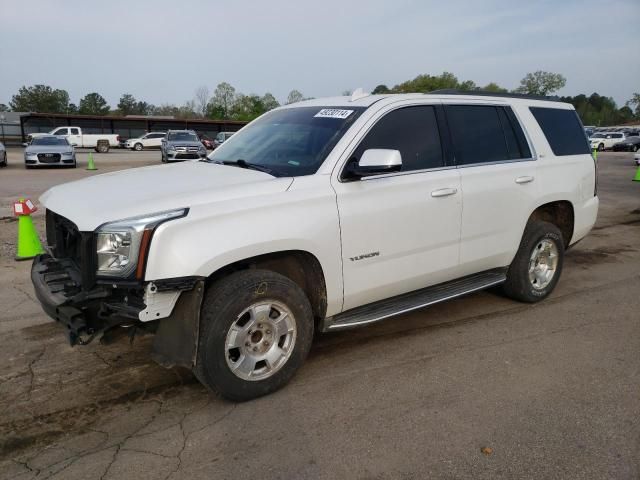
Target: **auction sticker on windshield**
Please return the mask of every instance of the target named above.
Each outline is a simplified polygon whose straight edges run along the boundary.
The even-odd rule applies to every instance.
[[[322,109],[313,117],[325,118],[329,118],[346,119],[354,110],[338,109]]]

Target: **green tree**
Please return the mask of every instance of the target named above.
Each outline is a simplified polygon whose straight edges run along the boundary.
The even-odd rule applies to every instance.
[[[479,88],[475,83],[475,82],[471,80],[467,80],[462,82],[458,85],[458,89],[462,91],[471,91],[478,90]]]
[[[234,120],[249,121],[257,117],[266,111],[261,99],[257,94],[246,95],[240,94],[237,98],[232,110],[231,116]]]
[[[6,112],[10,111],[10,109],[6,104],[0,103],[0,112]]]
[[[520,86],[516,90],[517,93],[533,95],[546,96],[559,90],[566,85],[566,78],[561,74],[543,71],[537,71],[532,73],[528,73],[520,82]]]
[[[634,109],[633,110],[635,116],[640,118],[640,93],[634,93],[632,97],[629,101],[626,102],[626,106],[627,106]]]
[[[86,95],[80,101],[78,110],[80,114],[89,115],[106,115],[110,112],[110,108],[105,99],[100,95],[99,93],[93,92]]]
[[[460,84],[456,76],[449,72],[444,72],[438,76],[434,76],[427,74],[418,75],[414,79],[404,82],[393,87],[393,93],[425,93],[436,90],[447,89],[458,89]]]
[[[385,85],[383,84],[379,84],[373,89],[372,94],[385,94],[390,93],[390,92],[389,88]]]
[[[265,111],[267,111],[271,110],[280,106],[279,102],[277,100],[271,93],[267,92],[268,93],[265,93],[261,99],[261,101]]]
[[[290,104],[302,101],[304,98],[303,94],[297,90],[292,90],[288,95],[286,104]]]
[[[78,112],[78,106],[73,103],[69,103],[67,107],[66,113],[70,115],[73,114],[77,114]]]
[[[128,93],[126,93],[121,96],[117,107],[119,114],[124,116],[128,115],[137,114],[137,106],[138,102],[136,100],[134,96]]]
[[[24,86],[19,89],[17,94],[13,95],[10,105],[12,111],[50,113],[66,113],[69,102],[69,95],[65,90],[53,89],[50,86],[40,84],[29,87]]]
[[[509,91],[505,88],[503,88],[494,82],[490,82],[490,83],[480,89],[483,91],[491,92],[496,93],[506,93]]]
[[[214,115],[216,115],[211,118],[228,119],[233,108],[236,98],[236,92],[235,88],[225,81],[217,85],[210,103],[207,108],[207,112]]]

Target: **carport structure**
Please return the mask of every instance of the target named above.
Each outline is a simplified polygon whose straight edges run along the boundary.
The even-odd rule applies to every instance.
[[[78,126],[86,133],[92,134],[105,133],[118,134],[123,139],[135,138],[151,131],[166,131],[172,129],[189,129],[212,138],[220,132],[225,131],[235,132],[248,123],[243,121],[194,119],[179,119],[163,116],[109,116],[75,115],[40,113],[28,113],[20,116],[20,130],[23,143],[30,133],[47,132],[59,126]]]

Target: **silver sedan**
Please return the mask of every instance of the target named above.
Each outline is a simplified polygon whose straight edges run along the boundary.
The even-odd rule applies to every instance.
[[[5,146],[0,142],[0,167],[6,167],[7,165],[7,155]]]
[[[32,139],[31,143],[26,147],[24,155],[25,163],[25,167],[28,168],[39,166],[65,166],[76,167],[76,160],[75,151],[72,145],[64,137],[49,135],[37,137]]]

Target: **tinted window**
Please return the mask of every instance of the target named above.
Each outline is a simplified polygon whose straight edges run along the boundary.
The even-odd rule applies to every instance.
[[[613,133],[612,138],[623,138],[623,135],[621,134],[614,134]]]
[[[67,135],[68,133],[68,129],[64,128],[59,130],[58,130],[53,134],[56,135]]]
[[[32,140],[31,145],[49,146],[56,145],[69,145],[66,138],[58,138],[53,136],[51,137],[37,137]]]
[[[590,153],[590,149],[584,134],[579,118],[574,110],[557,109],[553,108],[530,107],[530,110],[538,122],[554,154],[558,156],[585,154]]]
[[[75,128],[72,128],[70,129],[71,135],[78,135],[80,134],[79,129]]]
[[[461,165],[489,162],[504,161],[511,158],[507,147],[507,143],[498,114],[498,108],[491,106],[479,106],[454,105],[446,107],[447,117],[455,150],[456,164]],[[516,134],[512,130],[512,135]]]
[[[402,159],[402,171],[417,170],[440,167],[444,164],[439,134],[434,107],[430,106],[416,106],[403,108],[390,112],[377,122],[367,134],[354,153],[354,157],[359,159],[364,151],[368,149],[392,149],[400,151]]]

